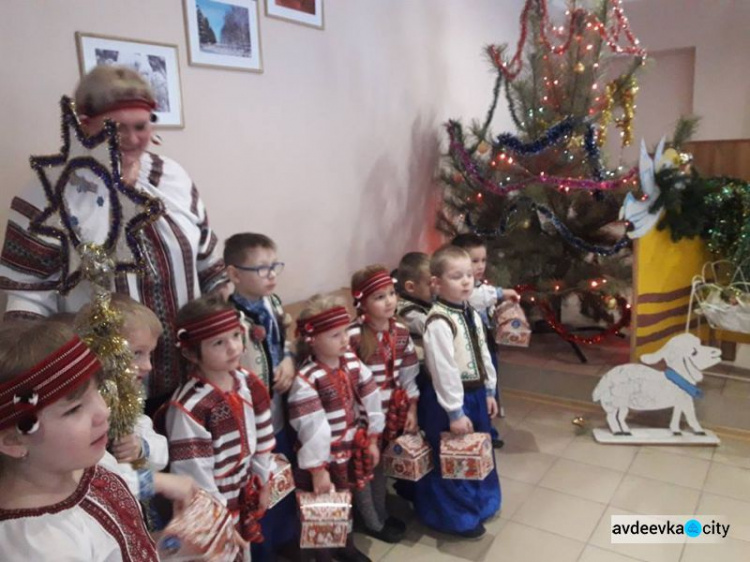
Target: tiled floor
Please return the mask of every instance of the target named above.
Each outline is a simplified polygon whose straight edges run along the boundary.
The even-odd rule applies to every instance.
[[[582,431],[570,422],[581,412],[505,394],[506,418],[497,422],[507,445],[497,455],[503,498],[501,513],[487,524],[488,533],[478,541],[462,541],[430,531],[416,521],[409,505],[394,497],[392,507],[410,523],[407,538],[395,547],[358,534],[354,540],[373,560],[417,562],[421,561],[574,562],[680,561],[743,562],[750,560],[750,442],[723,436],[720,447],[651,447],[598,445],[591,436],[589,428],[604,425],[602,416],[584,413],[588,430]],[[705,545],[616,545],[610,543],[609,527],[611,514],[724,514],[732,526],[726,543]]]

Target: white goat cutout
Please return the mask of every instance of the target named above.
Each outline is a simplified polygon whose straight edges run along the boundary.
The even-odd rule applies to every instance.
[[[679,443],[682,432],[680,428],[681,416],[685,416],[686,422],[696,436],[706,436],[707,432],[701,426],[696,417],[692,395],[667,377],[666,371],[660,371],[641,364],[630,363],[613,368],[604,375],[593,391],[593,400],[600,403],[605,412],[611,434],[607,440],[600,439],[603,429],[594,433],[598,441],[616,442],[636,434],[647,442],[650,436],[670,437],[665,441]],[[649,366],[664,360],[672,377],[676,379],[675,374],[683,379],[685,388],[696,387],[703,379],[702,371],[721,362],[721,350],[702,345],[698,337],[688,333],[683,333],[671,339],[658,352],[643,355],[640,360]],[[668,435],[663,429],[655,428],[631,430],[626,421],[629,410],[648,411],[673,408]],[[693,443],[702,442],[719,443],[714,435],[708,442],[702,439],[689,439]]]

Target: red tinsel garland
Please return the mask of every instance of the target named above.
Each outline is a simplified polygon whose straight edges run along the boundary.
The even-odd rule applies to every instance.
[[[639,41],[632,32],[623,11],[620,0],[609,0],[612,6],[616,22],[609,29],[594,15],[580,8],[571,11],[569,15],[567,37],[561,45],[553,46],[548,38],[547,30],[552,28],[548,17],[546,0],[527,0],[520,19],[521,31],[516,53],[507,65],[502,59],[502,50],[494,46],[487,47],[487,51],[497,68],[502,71],[508,81],[516,80],[522,69],[522,63],[521,59],[528,36],[528,20],[529,12],[538,2],[541,10],[540,33],[540,39],[546,49],[554,54],[564,54],[570,47],[573,38],[574,22],[577,18],[584,18],[587,25],[597,31],[602,39],[614,53],[625,53],[645,58],[647,55],[646,50],[639,46]],[[627,47],[617,45],[623,32],[629,43]]]
[[[620,320],[608,327],[600,333],[588,338],[579,336],[572,334],[558,321],[554,312],[548,301],[539,299],[532,301],[543,312],[545,316],[544,320],[557,334],[567,341],[579,344],[591,345],[600,343],[604,338],[616,334],[622,329],[630,325],[631,311],[628,301],[620,295],[615,296],[621,315]],[[521,285],[514,288],[521,295],[536,291],[535,287],[531,285]]]

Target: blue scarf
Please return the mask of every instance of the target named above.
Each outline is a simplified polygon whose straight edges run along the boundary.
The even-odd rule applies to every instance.
[[[702,398],[704,394],[702,390],[695,385],[691,383],[673,369],[667,368],[665,372],[665,377],[681,389],[687,393],[693,398]]]

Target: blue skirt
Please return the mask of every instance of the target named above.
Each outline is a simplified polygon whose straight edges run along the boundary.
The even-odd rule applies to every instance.
[[[253,562],[263,562],[276,560],[276,554],[280,548],[293,541],[298,541],[299,526],[297,505],[294,493],[290,493],[265,514],[260,521],[264,542],[251,544],[251,556]],[[294,468],[296,464],[296,456],[286,427],[275,435],[276,446],[273,452],[285,455]]]
[[[432,383],[422,387],[418,407],[420,428],[425,432],[426,438],[433,450],[435,465],[435,469],[415,484],[415,510],[421,522],[425,525],[441,532],[462,532],[472,530],[484,521],[497,513],[501,504],[501,490],[496,468],[482,481],[445,479],[441,477],[439,453],[441,432],[449,431],[449,418],[439,403]],[[464,392],[464,410],[472,422],[475,431],[489,433],[491,425],[486,404],[486,392],[484,388]]]

